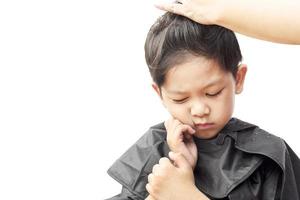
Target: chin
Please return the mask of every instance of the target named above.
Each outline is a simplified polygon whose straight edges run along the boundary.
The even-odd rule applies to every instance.
[[[197,131],[195,135],[197,137],[201,139],[211,139],[215,138],[218,134],[219,133],[214,131],[214,132]]]

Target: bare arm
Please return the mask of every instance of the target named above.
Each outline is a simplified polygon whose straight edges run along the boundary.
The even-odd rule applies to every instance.
[[[193,20],[203,24],[215,24],[226,27],[234,31],[248,36],[279,43],[296,44],[300,44],[300,0],[180,0],[179,3],[166,3],[157,5],[158,8],[185,16]]]

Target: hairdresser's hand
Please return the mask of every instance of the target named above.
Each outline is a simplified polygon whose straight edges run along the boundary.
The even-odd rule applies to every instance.
[[[185,199],[194,200],[204,200],[208,199],[205,195],[198,190],[195,185],[193,171],[190,165],[183,155],[178,153],[169,152],[169,156],[171,160],[165,157],[160,159],[159,164],[154,165],[152,172],[148,177],[148,184],[145,186],[148,192],[150,197],[156,200],[181,200]]]
[[[171,118],[166,121],[165,120],[165,125],[167,132],[167,142],[169,147],[173,152],[180,153],[184,156],[189,163],[192,168],[193,169],[194,169],[197,161],[198,152],[197,154],[197,148],[192,136],[195,132],[195,131],[191,126],[184,124],[183,124],[178,120],[171,117]]]
[[[215,24],[215,19],[217,14],[222,7],[222,0],[178,0],[171,3],[164,3],[162,0],[161,3],[156,3],[155,6],[160,9],[187,17],[199,23],[206,24]]]

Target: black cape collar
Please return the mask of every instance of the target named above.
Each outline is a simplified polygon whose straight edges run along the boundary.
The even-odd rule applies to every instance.
[[[226,198],[232,190],[238,185],[247,179],[263,162],[263,157],[253,154],[248,154],[234,147],[237,145],[238,133],[253,129],[257,126],[232,118],[227,124],[219,133],[216,138],[206,140],[195,138],[195,142],[198,150],[198,161],[194,173],[196,186],[203,192],[211,198]]]
[[[247,163],[249,168],[239,171],[240,175],[235,177],[235,180],[233,175],[226,185],[225,189],[218,190],[214,189],[213,190],[209,184],[204,184],[200,186],[200,189],[211,196],[216,198],[225,196],[234,189],[234,187],[250,175],[258,166],[262,162],[263,156],[270,158],[278,164],[284,172],[285,170],[286,147],[283,140],[262,130],[256,126],[237,119],[233,118],[228,123],[220,132],[222,135],[219,142],[222,144],[227,136],[231,137],[233,146],[237,150],[243,152],[252,154],[252,157],[246,159],[242,156],[238,157],[234,155],[228,154],[235,159],[236,163]],[[153,165],[158,163],[158,162],[161,157],[167,157],[169,150],[166,140],[166,130],[163,123],[157,125],[152,127],[131,147],[112,165],[107,173],[111,176],[125,187],[131,192],[142,199],[143,199],[147,196],[147,192],[145,186],[147,183],[147,176],[151,173]],[[237,170],[237,168],[229,169],[230,170]]]

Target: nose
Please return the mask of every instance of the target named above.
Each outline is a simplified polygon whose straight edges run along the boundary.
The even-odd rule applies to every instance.
[[[198,101],[193,103],[191,107],[191,115],[197,117],[202,117],[209,114],[210,113],[210,109],[208,105],[203,102],[202,102],[198,100]]]

